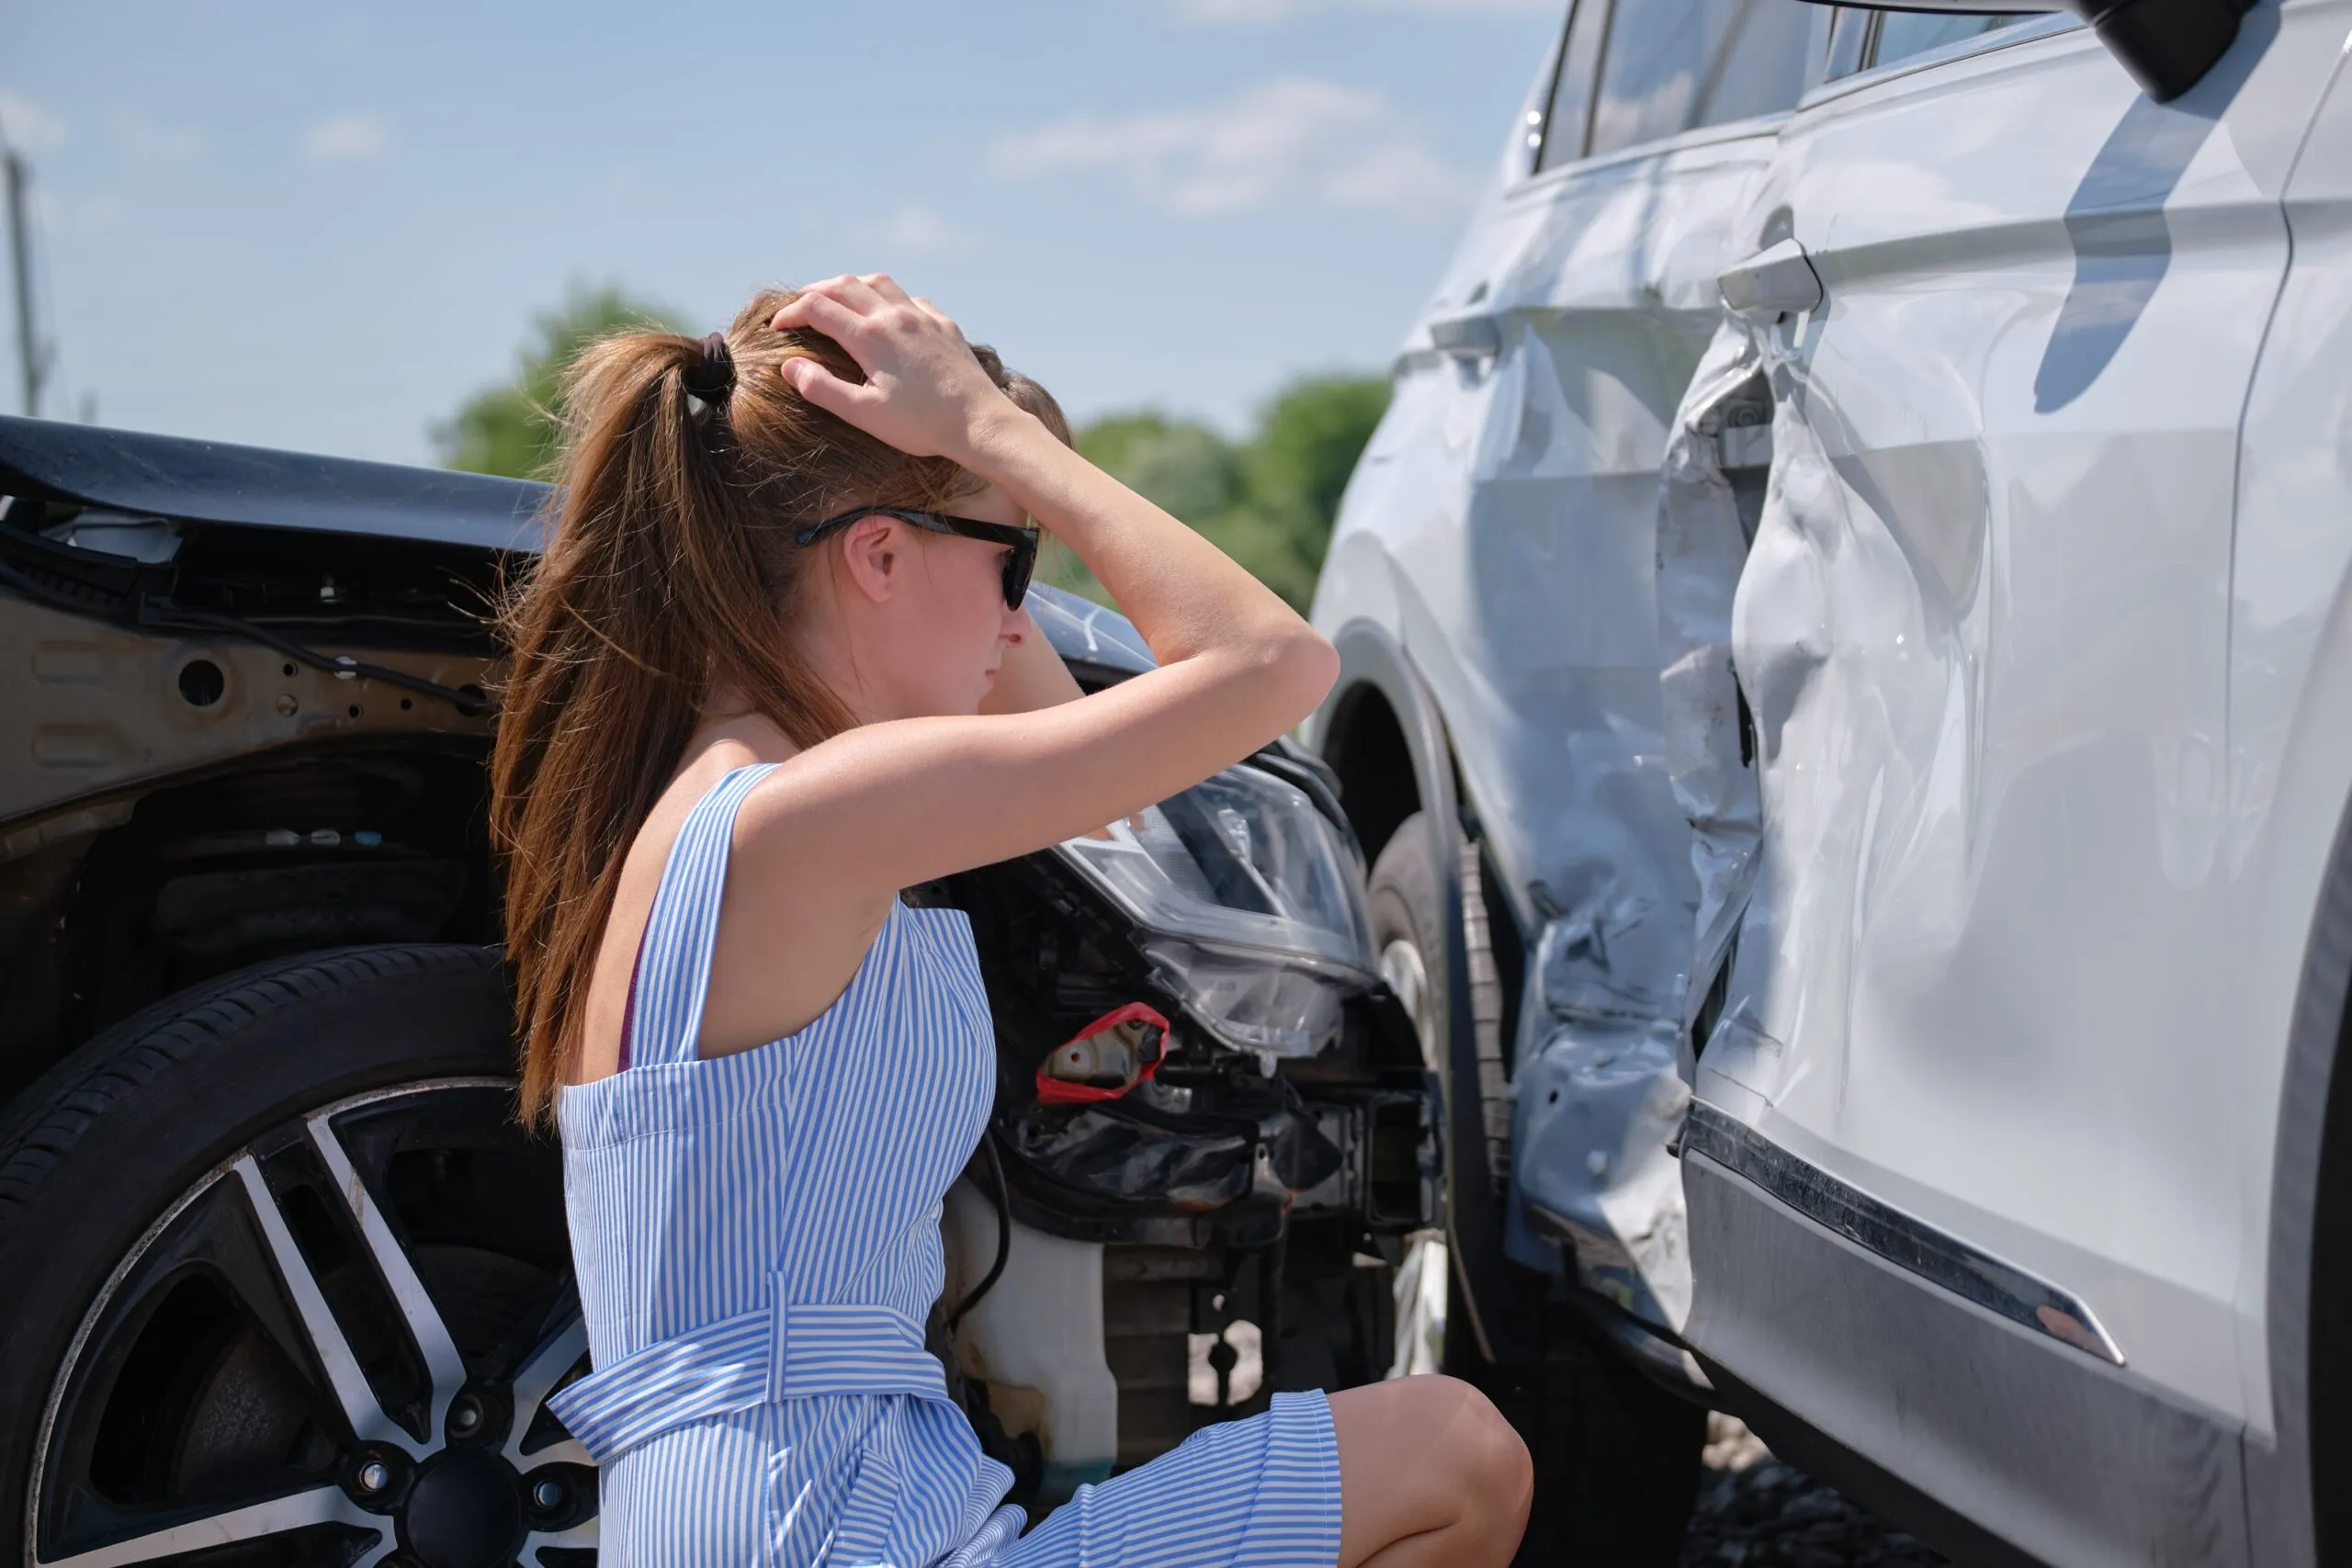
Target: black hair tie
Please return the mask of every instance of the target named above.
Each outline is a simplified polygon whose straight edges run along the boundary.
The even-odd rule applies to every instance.
[[[700,358],[687,366],[682,373],[682,384],[685,391],[707,405],[719,405],[729,399],[735,386],[736,375],[731,352],[723,334],[714,330],[703,340]]]

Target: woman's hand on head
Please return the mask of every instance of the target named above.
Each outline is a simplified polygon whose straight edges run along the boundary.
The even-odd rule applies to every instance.
[[[1070,545],[1144,632],[1159,666],[1082,698],[1044,639],[1024,630],[997,667],[998,683],[978,714],[938,714],[856,726],[803,751],[750,795],[736,845],[749,886],[774,886],[778,898],[805,898],[811,887],[853,891],[862,899],[1042,849],[1167,798],[1258,750],[1309,715],[1339,674],[1338,653],[1285,603],[1200,535],[1096,468],[997,389],[952,323],[884,277],[837,278],[814,286],[771,318],[779,328],[813,330],[833,338],[870,379],[850,386],[808,360],[788,365],[805,398],[905,452],[945,457],[989,482],[1009,503]]]
[[[808,286],[771,319],[774,330],[809,329],[834,339],[866,375],[863,386],[841,379],[811,357],[788,360],[781,371],[806,400],[911,456],[966,459],[978,431],[991,421],[1021,415],[973,355],[956,324],[925,300],[911,298],[886,274],[839,276]]]

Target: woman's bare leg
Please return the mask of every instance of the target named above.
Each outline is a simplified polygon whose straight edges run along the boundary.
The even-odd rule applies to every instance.
[[[1443,1376],[1417,1376],[1342,1391],[1329,1395],[1341,1473],[1343,1518],[1339,1568],[1505,1568],[1516,1551],[1525,1526],[1532,1495],[1532,1466],[1523,1442],[1487,1398],[1466,1383]]]

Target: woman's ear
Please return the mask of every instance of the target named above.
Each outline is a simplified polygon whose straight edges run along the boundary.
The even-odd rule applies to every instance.
[[[850,581],[866,599],[878,604],[888,600],[904,579],[909,541],[903,525],[892,519],[871,515],[851,525],[843,536],[842,554]]]

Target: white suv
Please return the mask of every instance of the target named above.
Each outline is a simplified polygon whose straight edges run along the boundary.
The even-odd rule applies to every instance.
[[[1555,1467],[1531,1555],[1634,1562],[1668,1551],[1699,1430],[1676,1394],[1742,1414],[1779,1450],[1966,1560],[2256,1563],[2352,1561],[2351,1441],[2311,1417],[2352,1397],[2352,1074],[2336,1080],[2352,937],[2352,80],[2343,67],[2352,0],[2132,0],[2092,17],[1816,7],[1786,0],[1578,0],[1514,129],[1503,172],[1398,360],[1394,402],[1350,487],[1314,610],[1347,667],[1313,729],[1368,851],[1384,965],[1447,1089],[1450,1180],[1442,1360],[1494,1386]]]

